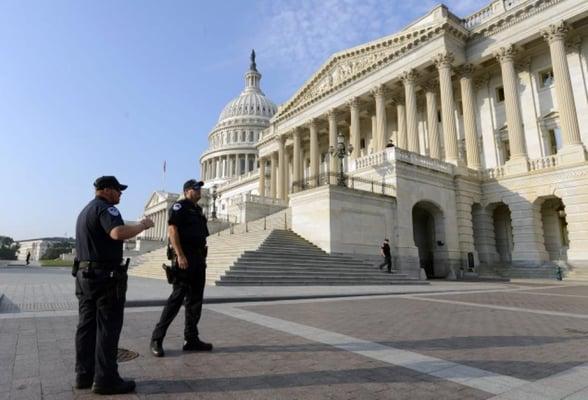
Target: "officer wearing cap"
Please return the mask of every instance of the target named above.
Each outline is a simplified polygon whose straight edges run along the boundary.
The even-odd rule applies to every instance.
[[[185,308],[184,351],[212,351],[212,344],[204,342],[200,340],[197,326],[201,316],[206,270],[206,239],[209,234],[206,218],[203,213],[201,208],[197,203],[201,197],[201,188],[205,183],[191,179],[186,182],[183,187],[184,198],[173,204],[169,211],[168,225],[168,234],[174,253],[171,266],[178,268],[173,284],[173,290],[162,312],[160,320],[153,331],[150,346],[152,354],[158,358],[164,355],[162,344],[168,328],[179,311],[185,299]]]
[[[75,275],[76,279],[76,295],[79,301],[79,321],[76,333],[76,375],[75,388],[80,389],[92,388],[93,392],[99,394],[116,394],[132,392],[135,388],[135,381],[124,381],[118,373],[117,358],[118,343],[123,322],[123,315],[127,282],[126,265],[122,265],[123,251],[123,241],[133,237],[154,225],[150,219],[146,218],[140,221],[138,225],[125,225],[119,210],[114,206],[120,202],[120,196],[127,186],[120,184],[114,176],[102,176],[94,182],[95,198],[88,203],[78,216],[76,227],[76,250],[77,258]]]

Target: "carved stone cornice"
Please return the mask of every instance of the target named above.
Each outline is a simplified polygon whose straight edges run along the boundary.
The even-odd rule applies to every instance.
[[[445,52],[443,53],[439,53],[435,56],[433,57],[433,61],[435,65],[438,69],[445,68],[451,68],[453,63],[455,59],[454,54],[451,52]]]
[[[518,52],[516,48],[512,45],[513,44],[502,47],[495,51],[494,55],[498,62],[502,64],[502,63],[509,62],[514,62],[515,57]]]
[[[555,24],[550,24],[547,28],[542,30],[541,34],[546,41],[550,44],[557,41],[565,41],[566,38],[570,29],[568,24],[562,20]]]
[[[456,73],[457,71],[457,75],[461,78],[467,78],[471,79],[476,69],[473,64],[469,63],[466,63],[457,68]]]
[[[419,73],[414,69],[409,69],[411,70],[403,71],[401,74],[400,78],[404,85],[413,84],[415,83],[419,76]]]
[[[361,103],[358,97],[354,97],[346,101],[346,105],[351,109],[355,108],[358,109],[359,109]]]

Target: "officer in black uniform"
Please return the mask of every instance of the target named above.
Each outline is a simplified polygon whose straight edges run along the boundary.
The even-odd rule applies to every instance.
[[[114,206],[120,202],[121,193],[128,186],[120,184],[114,176],[101,176],[94,183],[96,197],[79,213],[76,228],[76,248],[77,260],[73,272],[76,278],[76,295],[79,301],[79,321],[76,334],[76,389],[84,389],[92,387],[92,392],[100,394],[115,394],[132,392],[135,388],[135,381],[124,381],[118,374],[117,357],[118,344],[123,322],[123,315],[127,282],[126,265],[122,265],[123,249],[123,241],[132,237],[153,226],[153,222],[149,218],[144,219],[137,225],[125,225],[119,210]]]
[[[179,311],[183,302],[185,301],[185,310],[184,351],[212,351],[212,344],[203,342],[199,339],[198,324],[201,314],[206,273],[206,239],[209,234],[206,218],[197,202],[201,199],[201,188],[205,183],[191,179],[184,184],[183,189],[185,198],[173,204],[169,211],[168,226],[168,234],[174,253],[172,260],[172,269],[176,270],[173,285],[173,290],[163,310],[160,320],[153,331],[150,346],[152,354],[158,358],[164,355],[162,343],[169,326]]]

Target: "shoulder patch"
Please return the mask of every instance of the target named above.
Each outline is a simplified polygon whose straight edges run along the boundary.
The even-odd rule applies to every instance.
[[[107,210],[111,215],[116,217],[120,215],[120,214],[119,210],[115,207],[109,207]]]
[[[172,208],[175,211],[177,211],[181,209],[182,205],[179,203],[175,203]]]

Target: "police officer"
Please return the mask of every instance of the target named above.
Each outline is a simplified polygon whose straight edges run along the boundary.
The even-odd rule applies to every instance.
[[[162,312],[160,320],[153,331],[150,346],[152,354],[157,357],[162,357],[164,353],[162,343],[168,328],[185,300],[185,310],[184,351],[212,351],[212,344],[204,342],[199,339],[198,325],[201,315],[206,272],[206,239],[209,234],[205,217],[201,208],[197,203],[201,197],[201,188],[205,182],[190,179],[183,186],[184,199],[173,204],[169,211],[168,226],[168,234],[173,250],[172,268],[176,270],[173,286],[173,290]]]
[[[128,186],[120,184],[114,176],[102,176],[94,181],[95,196],[79,214],[76,227],[76,252],[78,261],[76,274],[76,295],[79,301],[79,321],[76,334],[76,388],[83,389],[92,387],[93,392],[99,394],[116,394],[132,392],[135,388],[135,381],[124,381],[118,374],[117,357],[118,344],[122,325],[127,282],[126,265],[122,265],[123,249],[123,241],[131,238],[154,225],[150,219],[145,218],[137,225],[125,225],[119,211],[115,206],[119,203],[122,192]]]

